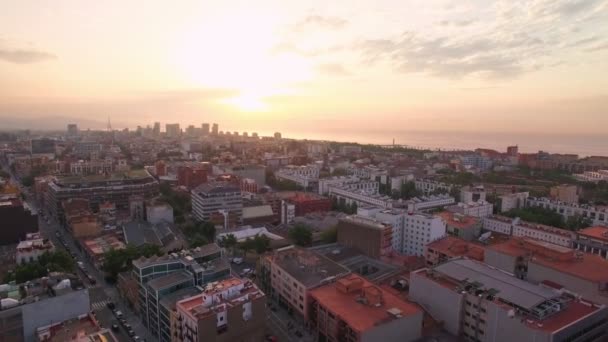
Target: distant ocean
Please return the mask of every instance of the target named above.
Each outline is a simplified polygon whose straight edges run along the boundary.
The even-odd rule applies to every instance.
[[[469,150],[477,148],[483,148],[494,149],[498,151],[506,151],[507,146],[518,145],[520,152],[529,153],[537,152],[541,150],[552,153],[577,154],[582,157],[587,156],[608,156],[608,134],[585,135],[513,133],[471,132],[414,131],[410,132],[404,131],[402,132],[355,132],[351,133],[325,132],[312,132],[308,133],[296,132],[282,132],[285,137],[292,138],[318,140],[330,140],[334,141],[389,145],[395,140],[395,144],[434,149],[460,149]]]

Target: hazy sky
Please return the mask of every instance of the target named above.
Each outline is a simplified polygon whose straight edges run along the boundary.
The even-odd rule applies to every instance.
[[[111,117],[115,127],[150,123],[155,120],[199,125],[203,122],[218,122],[235,130],[327,131],[478,130],[490,131],[604,133],[608,125],[608,0],[541,0],[519,1],[460,0],[232,1],[123,1],[60,1],[0,0],[0,127],[28,121],[34,125],[65,126],[65,118],[78,117],[85,125]]]

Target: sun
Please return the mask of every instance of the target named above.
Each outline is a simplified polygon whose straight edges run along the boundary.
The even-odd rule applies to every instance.
[[[258,112],[267,111],[268,107],[267,105],[260,96],[256,96],[251,94],[243,94],[236,97],[230,98],[223,101],[243,111],[248,112]]]

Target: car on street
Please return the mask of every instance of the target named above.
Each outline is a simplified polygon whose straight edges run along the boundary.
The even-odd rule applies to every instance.
[[[243,258],[237,257],[234,258],[230,261],[235,264],[239,265],[243,263]]]
[[[120,332],[120,328],[119,328],[118,324],[112,324],[111,328],[112,330],[112,331],[116,332]]]
[[[132,337],[133,341],[141,341],[141,338],[138,336],[136,335]]]
[[[130,337],[132,337],[136,335],[134,331],[131,329],[132,330],[128,330],[127,333]]]
[[[117,310],[115,313],[115,316],[120,319],[121,318],[123,317],[123,313],[121,311]]]
[[[109,302],[105,305],[111,310],[114,310],[115,308],[115,304],[113,302]]]

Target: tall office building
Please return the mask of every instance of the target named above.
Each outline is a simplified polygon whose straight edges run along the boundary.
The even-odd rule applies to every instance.
[[[202,129],[202,135],[209,135],[210,131],[210,127],[209,123],[203,123],[201,127]]]
[[[174,137],[172,138],[179,137],[181,133],[180,125],[177,123],[173,124],[166,124],[166,135],[169,137]]]
[[[155,136],[159,136],[160,134],[160,122],[155,122],[153,128],[153,135]]]
[[[78,128],[77,124],[68,124],[67,127],[67,134],[71,136],[75,136],[78,135]]]
[[[212,134],[214,135],[218,135],[219,127],[217,123],[213,123],[212,128]]]

